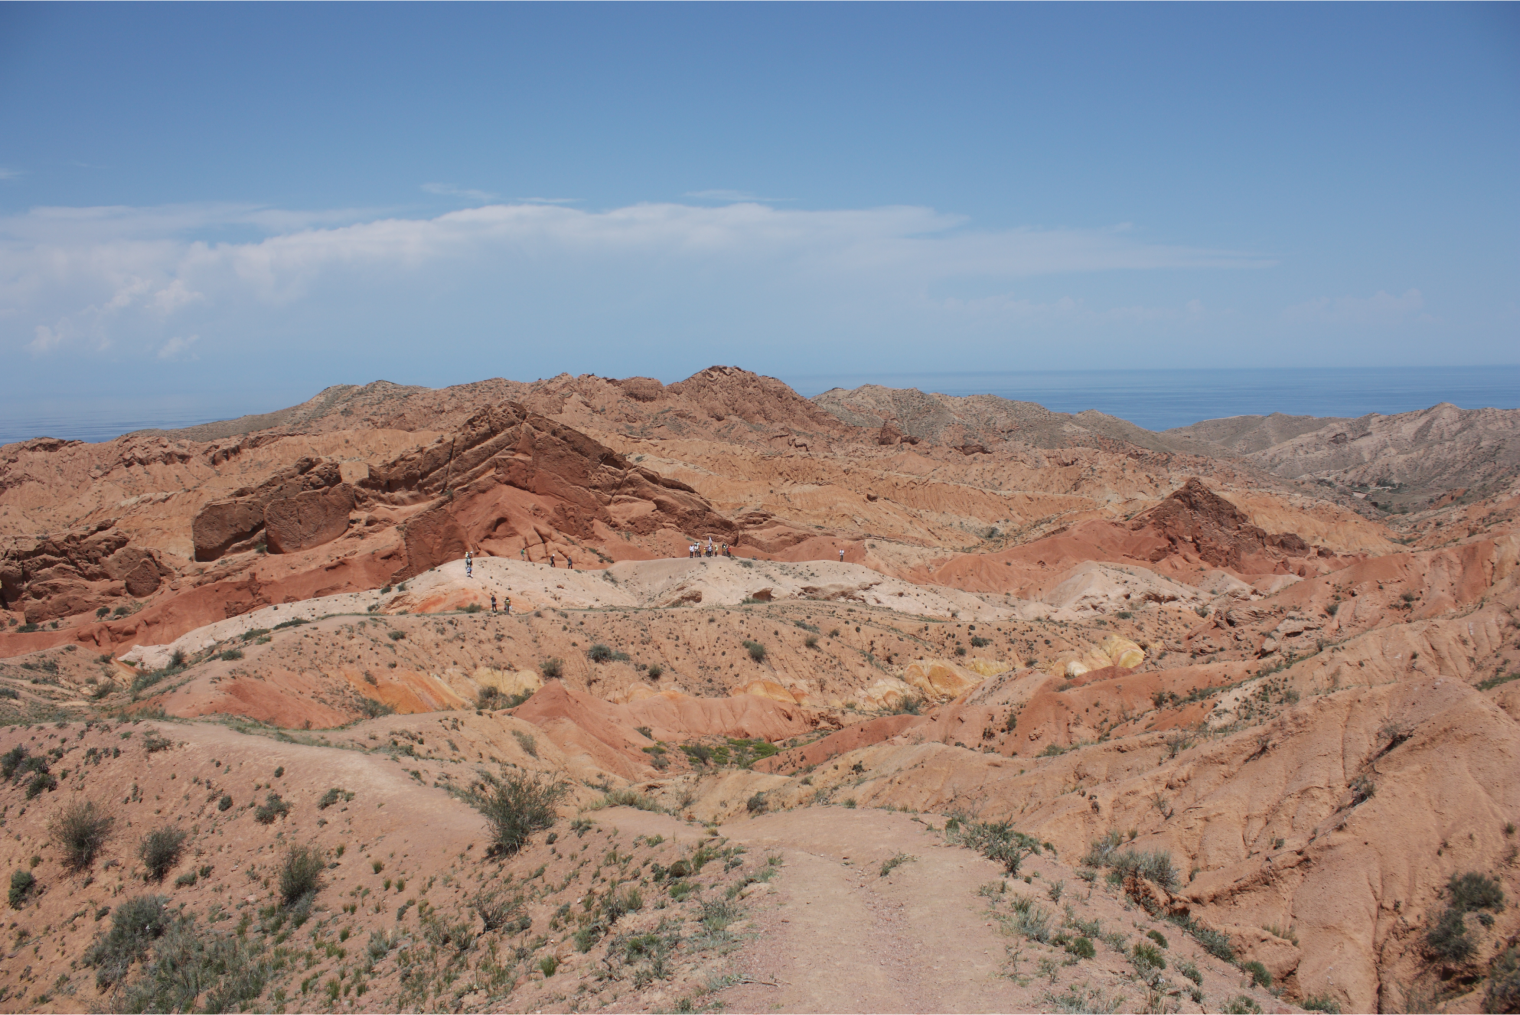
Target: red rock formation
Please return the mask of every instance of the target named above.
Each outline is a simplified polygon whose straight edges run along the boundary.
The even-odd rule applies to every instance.
[[[339,464],[303,458],[287,469],[281,471],[253,489],[238,489],[232,498],[208,503],[197,514],[192,525],[196,561],[211,561],[249,541],[267,525],[269,508],[308,492],[318,492],[342,483]],[[305,506],[275,507],[285,549],[269,548],[274,552],[286,552],[325,542],[341,533],[342,528],[316,543],[308,541],[318,532],[332,531],[333,527],[330,506],[338,501],[325,502],[320,499],[304,501]],[[327,520],[307,532],[305,525],[313,523],[318,515]],[[317,506],[327,502],[329,509]]]
[[[123,596],[145,597],[157,590],[167,570],[153,550],[128,546],[129,536],[106,521],[90,529],[35,538],[12,537],[0,552],[0,595],[8,609],[23,608],[28,623],[39,623],[116,604]]]
[[[355,505],[354,489],[345,483],[324,489],[307,490],[294,496],[273,501],[265,508],[264,517],[268,549],[274,553],[288,553],[319,546],[339,537],[348,529],[350,513]]]
[[[1193,476],[1180,488],[1155,507],[1137,516],[1129,525],[1133,531],[1148,529],[1165,538],[1169,545],[1152,551],[1150,558],[1153,562],[1182,551],[1183,544],[1200,559],[1214,566],[1260,573],[1271,571],[1274,567],[1249,566],[1248,558],[1276,561],[1285,556],[1299,557],[1307,555],[1310,547],[1294,533],[1270,534],[1250,523],[1246,515],[1228,501],[1215,493]]]

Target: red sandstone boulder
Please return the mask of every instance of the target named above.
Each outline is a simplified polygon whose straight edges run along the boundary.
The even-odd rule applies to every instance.
[[[354,489],[345,483],[324,489],[304,491],[294,496],[271,501],[264,509],[264,524],[268,550],[272,553],[288,553],[319,546],[339,537],[347,530],[350,516],[355,504]]]

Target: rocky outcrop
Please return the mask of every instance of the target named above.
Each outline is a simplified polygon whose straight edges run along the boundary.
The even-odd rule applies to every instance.
[[[41,623],[69,615],[118,605],[122,597],[144,598],[156,592],[170,571],[156,551],[128,545],[130,537],[108,521],[89,529],[32,538],[14,536],[0,545],[0,595],[7,609],[23,608],[28,623]]]
[[[1154,549],[1149,558],[1154,563],[1172,554],[1187,552],[1216,567],[1263,572],[1275,570],[1271,567],[1247,567],[1247,557],[1276,561],[1284,557],[1305,557],[1311,549],[1302,538],[1293,533],[1269,534],[1251,522],[1236,506],[1212,491],[1198,478],[1192,477],[1157,506],[1137,516],[1129,525],[1133,531],[1149,529],[1167,540],[1167,546]]]
[[[356,505],[352,486],[341,484],[323,489],[307,490],[294,496],[271,501],[264,509],[264,522],[268,548],[272,553],[287,553],[319,546],[341,536],[348,528],[350,514]]]
[[[919,442],[917,437],[906,434],[890,420],[885,420],[882,424],[876,439],[877,444],[883,446],[890,446],[907,443],[914,446]]]
[[[464,423],[455,435],[411,451],[386,464],[374,467],[360,486],[360,496],[382,503],[405,505],[426,496],[443,499],[405,524],[408,565],[401,578],[462,555],[467,545],[505,554],[516,553],[524,542],[538,544],[550,529],[587,541],[609,530],[648,534],[664,529],[711,534],[715,540],[736,544],[739,528],[687,485],[637,465],[583,433],[511,402],[482,410]],[[531,504],[512,491],[532,496]]]
[[[342,527],[335,531],[332,510],[344,498],[307,498],[298,504],[280,505],[305,493],[325,491],[342,483],[342,472],[338,463],[303,458],[290,467],[275,474],[255,488],[241,488],[230,498],[208,503],[197,513],[192,524],[195,559],[202,562],[214,560],[244,543],[248,543],[269,524],[269,510],[274,507],[277,528],[286,539],[285,550],[270,542],[271,552],[288,552],[321,544],[342,533]],[[321,532],[332,532],[325,539],[311,540]],[[352,493],[347,496],[352,509]]]

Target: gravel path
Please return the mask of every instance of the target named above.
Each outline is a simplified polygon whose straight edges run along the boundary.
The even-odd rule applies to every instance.
[[[1000,869],[966,850],[943,845],[941,837],[904,814],[831,808],[794,811],[726,825],[723,833],[757,851],[781,854],[784,866],[766,905],[754,907],[761,935],[737,963],[737,970],[749,980],[719,994],[729,1011],[907,1012],[1011,1010],[1023,992],[999,974],[1005,963],[1004,943],[976,892],[980,885],[998,880]],[[881,863],[900,852],[915,857],[881,877]]]

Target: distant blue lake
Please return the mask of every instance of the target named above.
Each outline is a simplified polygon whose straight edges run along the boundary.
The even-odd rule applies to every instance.
[[[1520,408],[1520,366],[1338,369],[1229,369],[1113,371],[1065,371],[794,375],[780,378],[808,397],[833,387],[851,388],[868,383],[955,395],[988,394],[1039,403],[1053,410],[1074,413],[1093,408],[1157,431],[1214,418],[1280,412],[1291,415],[1358,417],[1370,413],[1395,414],[1449,402],[1463,408]],[[202,393],[136,398],[61,398],[13,401],[0,406],[0,444],[43,435],[101,442],[138,429],[172,429],[288,407],[310,398],[316,391],[258,392]]]

